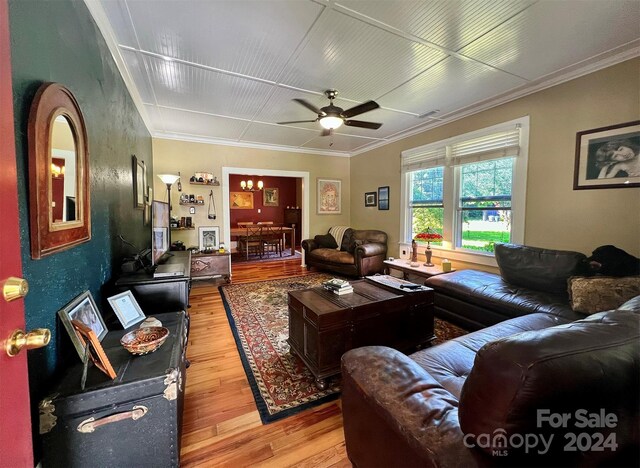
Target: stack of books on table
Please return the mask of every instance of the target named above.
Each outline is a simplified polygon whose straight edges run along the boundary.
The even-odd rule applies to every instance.
[[[324,282],[323,285],[324,289],[331,291],[335,294],[340,295],[351,293],[353,292],[353,288],[348,281],[336,278],[332,278],[332,279]]]

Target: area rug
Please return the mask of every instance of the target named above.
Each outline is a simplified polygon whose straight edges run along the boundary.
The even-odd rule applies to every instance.
[[[241,253],[237,252],[232,252],[231,259],[232,263],[246,263],[278,261],[282,261],[285,260],[290,261],[295,259],[300,260],[302,256],[300,252],[296,251],[294,255],[291,255],[290,248],[282,252],[282,257],[277,253],[273,252],[267,253],[269,254],[264,254],[262,258],[258,256],[252,255],[247,260],[246,256]]]
[[[316,387],[314,377],[299,358],[290,353],[288,342],[288,314],[287,291],[316,287],[333,276],[322,273],[308,275],[283,279],[240,284],[222,285],[219,289],[242,362],[243,366],[248,378],[259,413],[264,424],[284,418],[311,407],[338,398],[340,390],[340,378],[336,377],[329,379],[326,390],[320,390]],[[445,322],[436,319],[436,335],[438,341],[444,341],[467,332]]]

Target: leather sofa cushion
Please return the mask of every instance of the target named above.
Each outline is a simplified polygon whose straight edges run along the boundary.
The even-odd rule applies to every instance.
[[[353,230],[350,243],[355,240],[365,241],[362,243],[378,243],[386,245],[387,243],[387,235],[384,231],[376,230]]]
[[[459,405],[459,419],[464,434],[492,434],[504,430],[507,438],[513,434],[557,434],[559,449],[565,446],[566,442],[561,434],[585,432],[575,426],[575,412],[579,409],[595,412],[604,407],[619,418],[614,429],[598,428],[597,432],[615,431],[620,446],[630,445],[638,435],[637,429],[638,395],[640,391],[640,315],[633,312],[620,310],[599,313],[578,321],[541,330],[525,332],[502,338],[487,344],[477,353],[474,366],[462,388]],[[570,427],[555,430],[547,423],[538,424],[538,410],[548,410],[552,413],[571,413]],[[494,447],[480,447],[489,453]]]
[[[636,296],[640,295],[640,276],[618,277],[599,276],[597,277],[573,277],[569,279],[569,285],[568,289],[570,297],[570,302],[573,310],[577,312],[588,314],[615,309],[620,306],[626,301]]]
[[[355,261],[354,256],[350,253],[343,251],[333,249],[325,248],[319,248],[311,251],[308,255],[313,258],[325,262],[340,264],[354,265]]]
[[[571,320],[585,317],[571,310],[566,289],[561,293],[557,294],[534,290],[517,286],[506,282],[498,275],[476,270],[460,270],[455,272],[433,276],[425,281],[426,285],[435,289],[437,294],[442,294],[489,309],[510,318],[532,313],[545,313]],[[438,299],[436,295],[436,304]]]
[[[463,385],[473,366],[476,353],[487,343],[500,338],[525,331],[542,329],[566,322],[556,317],[545,314],[532,314],[505,321],[485,329],[470,333],[442,343],[437,346],[424,349],[408,356],[415,361],[437,381],[444,388],[459,399]]]
[[[585,255],[579,252],[552,250],[513,244],[495,244],[495,257],[499,267],[502,278],[510,284],[547,292],[564,293],[567,287],[567,281],[569,277],[583,274],[587,264]]]

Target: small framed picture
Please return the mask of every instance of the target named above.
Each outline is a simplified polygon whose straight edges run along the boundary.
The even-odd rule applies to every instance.
[[[279,188],[264,188],[263,193],[263,206],[275,207],[279,206]]]
[[[143,321],[146,317],[139,306],[131,291],[127,291],[108,298],[108,301],[122,325],[124,329],[126,329],[134,325]]]
[[[378,210],[389,210],[389,186],[385,186],[383,187],[379,187],[378,190]]]
[[[317,214],[341,214],[341,180],[337,179],[325,179],[317,178]]]
[[[82,323],[91,329],[94,333],[98,341],[102,341],[108,330],[89,291],[85,291],[70,302],[62,309],[57,312],[80,358],[83,359],[85,352],[84,344],[80,341],[77,334],[72,325],[72,320],[76,320]]]
[[[196,210],[195,211],[195,206],[194,208],[193,206],[189,208],[190,215],[191,214],[195,214]]]
[[[132,155],[132,164],[133,188],[134,208],[143,210],[147,199],[146,186],[147,188],[146,173],[146,167],[144,161],[139,160],[135,155]]]
[[[640,187],[640,120],[578,132],[576,138],[576,149],[573,190]]]
[[[199,233],[199,248],[201,252],[205,253],[209,253],[218,250],[219,246],[219,227],[209,226],[211,227],[203,226],[198,227]]]
[[[96,367],[112,379],[112,380],[116,378],[116,374],[105,352],[96,336],[94,331],[83,323],[77,320],[72,320],[71,324],[84,350],[86,348],[89,355],[89,359],[93,362]]]
[[[365,207],[375,207],[377,203],[377,196],[376,192],[366,192],[365,195]]]

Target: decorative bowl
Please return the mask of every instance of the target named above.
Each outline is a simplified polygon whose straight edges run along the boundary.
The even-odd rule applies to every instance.
[[[169,335],[169,330],[165,327],[141,327],[125,334],[120,341],[124,348],[128,350],[131,353],[137,355],[143,355],[157,350],[166,340]]]

